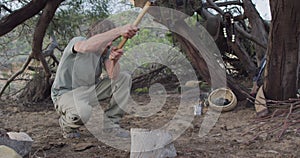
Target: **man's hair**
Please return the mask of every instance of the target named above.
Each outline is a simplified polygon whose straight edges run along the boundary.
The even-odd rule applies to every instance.
[[[87,33],[87,37],[90,37],[95,35],[98,34],[108,31],[117,27],[115,25],[112,21],[105,19],[106,20],[101,20],[94,24],[90,27],[89,28]]]

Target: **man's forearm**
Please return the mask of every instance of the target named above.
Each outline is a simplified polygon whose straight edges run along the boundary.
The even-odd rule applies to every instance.
[[[121,33],[120,28],[117,28],[113,29],[104,33],[95,35],[84,41],[81,41],[77,42],[74,46],[75,51],[86,53],[97,52],[102,53],[106,47],[108,43],[112,41],[121,36]]]

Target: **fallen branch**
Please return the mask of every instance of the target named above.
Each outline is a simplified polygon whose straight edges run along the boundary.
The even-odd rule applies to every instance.
[[[300,123],[300,120],[298,120],[292,123],[288,123],[284,125],[284,127],[278,135],[277,138],[280,139],[289,127],[298,123]]]
[[[259,46],[265,49],[267,49],[267,46],[263,44],[255,37],[247,32],[240,26],[236,23],[235,22],[234,26],[237,32],[239,33],[244,37],[252,41]]]
[[[14,81],[29,81],[31,79],[23,78],[17,78],[19,79],[14,79]],[[0,80],[5,80],[6,81],[10,79],[8,78],[0,78]]]
[[[133,84],[134,84],[141,81],[142,79],[143,81],[143,78],[150,75],[150,76],[154,73],[160,72],[168,66],[166,66],[164,65],[156,69],[152,70],[149,72],[136,77],[133,79]]]
[[[254,128],[252,128],[243,134],[244,135],[256,130],[258,134],[256,135],[251,139],[248,141],[250,142],[254,140],[264,133],[269,134],[275,134],[276,131],[276,137],[277,139],[281,139],[288,129],[293,128],[297,132],[299,131],[299,127],[295,126],[300,123],[300,118],[299,114],[300,110],[300,101],[297,97],[297,99],[290,99],[285,101],[281,101],[267,100],[267,104],[269,108],[276,108],[272,113],[263,118],[261,118],[255,119],[254,123],[260,125],[258,125]],[[279,107],[280,109],[277,108]]]

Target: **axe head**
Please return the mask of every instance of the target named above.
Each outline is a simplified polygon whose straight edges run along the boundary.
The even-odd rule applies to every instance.
[[[131,3],[135,6],[133,7],[138,7],[143,8],[147,1],[151,1],[149,2],[153,3],[156,1],[154,0],[130,0],[130,4]]]

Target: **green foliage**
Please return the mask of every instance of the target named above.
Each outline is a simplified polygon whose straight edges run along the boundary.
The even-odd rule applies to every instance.
[[[107,18],[109,14],[109,4],[113,1],[103,0],[74,0],[76,1],[66,0],[58,8],[55,15],[48,28],[47,33],[44,39],[43,47],[45,48],[50,43],[49,36],[50,35],[54,34],[56,38],[60,48],[64,48],[71,38],[75,36],[85,36],[87,30],[90,25],[101,19]],[[4,54],[4,52],[8,52],[5,54],[26,54],[22,56],[22,60],[30,53],[33,33],[39,16],[38,15],[30,19],[29,19],[23,24],[19,26],[8,34],[0,38],[0,55]],[[152,19],[148,16],[146,16],[140,26],[141,29],[138,35],[128,41],[124,48],[125,52],[133,48],[138,45],[149,42],[160,43],[173,46],[171,33],[166,28],[159,24],[153,24]],[[119,13],[110,17],[116,24],[118,26],[124,25],[133,22],[139,13],[135,8],[130,11]],[[134,63],[132,62],[136,57],[129,53],[125,53],[124,55],[129,62]],[[144,63],[143,67],[152,66],[148,63]],[[120,39],[114,42],[114,46],[119,43]],[[60,53],[55,53],[59,60]],[[125,0],[119,3],[126,3]],[[154,50],[144,50],[150,52]]]
[[[139,94],[144,93],[148,93],[149,91],[148,87],[144,87],[142,88],[136,88],[134,91],[134,92]]]
[[[126,64],[122,66],[126,68],[132,67],[131,68],[136,66],[136,64],[141,64],[138,66],[142,69],[138,70],[137,70],[136,74],[142,74],[146,67],[146,69],[152,66],[154,66],[153,63],[147,63],[147,61],[143,61],[144,59],[146,60],[149,58],[140,58],[135,55],[137,55],[136,53],[132,53],[132,49],[134,49],[138,47],[145,52],[147,52],[148,56],[152,56],[152,52],[156,51],[160,51],[163,53],[168,53],[161,50],[156,50],[156,48],[151,48],[146,44],[148,43],[152,43],[163,44],[171,46],[173,45],[169,39],[169,38],[165,36],[167,32],[166,30],[162,30],[154,28],[142,28],[138,34],[138,35],[131,39],[127,41],[127,42],[124,47],[125,54],[123,56],[122,60],[123,60],[122,64]],[[119,41],[116,41],[115,44],[118,44]],[[155,57],[156,56],[152,57],[155,58]]]
[[[143,74],[153,68],[154,70],[157,66],[153,63],[148,63],[147,59],[152,58],[157,58],[157,56],[152,56],[153,52],[157,52],[168,53],[168,50],[156,50],[160,48],[150,47],[147,43],[151,44],[155,43],[168,46],[173,48],[172,38],[171,34],[165,27],[158,23],[153,21],[153,17],[146,15],[138,26],[140,30],[137,35],[127,41],[123,48],[125,53],[122,58],[122,62],[121,62],[123,70],[128,71],[132,70],[137,67],[140,67],[135,70],[135,75]],[[108,19],[113,22],[114,22],[116,26],[122,26],[126,24],[133,23],[137,16],[139,12],[134,9],[130,10],[119,14],[111,15]],[[122,38],[117,39],[119,40],[114,41],[113,46],[117,46]],[[141,57],[140,54],[146,54],[150,57]],[[136,49],[143,52],[137,53]]]
[[[127,42],[124,48],[125,51],[135,46],[143,43],[152,42],[158,43],[171,44],[171,40],[170,42],[168,38],[165,38],[165,33],[160,30],[154,28],[154,29],[149,28],[145,28],[141,30],[140,31],[137,36],[136,36]]]
[[[54,32],[58,37],[58,41],[60,45],[65,46],[72,37],[77,36],[85,36],[86,33],[89,26],[99,20],[107,17],[109,13],[107,8],[109,0],[91,0],[85,1],[81,0],[77,1],[70,1],[70,0],[65,2],[61,5],[57,11],[53,21],[49,27],[48,32],[50,34]]]
[[[54,34],[56,38],[60,48],[64,48],[71,38],[75,36],[85,35],[87,29],[91,24],[100,19],[106,18],[109,14],[108,7],[109,0],[66,0],[61,4],[57,10],[55,15],[48,28],[44,41],[43,46],[44,48],[50,43],[49,36],[50,35]],[[35,27],[39,18],[39,14],[27,20],[22,24],[17,27],[13,30],[0,38],[0,66],[4,66],[2,65],[5,64],[17,61],[23,61],[27,57],[31,50],[32,39],[34,32]],[[29,3],[24,1],[9,1],[5,2],[0,2],[14,10],[18,9]],[[0,14],[1,17],[8,14],[8,12],[3,12],[3,10]],[[18,54],[22,54],[21,56]]]
[[[3,77],[4,78],[8,78],[9,76],[7,72],[1,72],[1,74]]]
[[[207,91],[211,88],[210,87],[207,82],[201,82],[199,86],[200,89],[203,90]]]
[[[23,26],[18,26],[15,30],[5,35],[0,38],[0,68],[4,67],[2,68],[10,69],[11,65],[10,64],[14,62],[23,62],[30,52],[31,49],[30,44],[31,41],[27,38],[32,36],[31,35],[31,31],[32,32],[31,28],[27,27],[27,25],[21,25]],[[24,36],[23,35],[23,34],[27,34],[28,32],[28,37]]]
[[[203,21],[202,17],[198,16],[200,15],[195,14],[194,15],[189,17],[185,19],[185,22],[191,27],[193,27],[197,25],[200,21]]]

